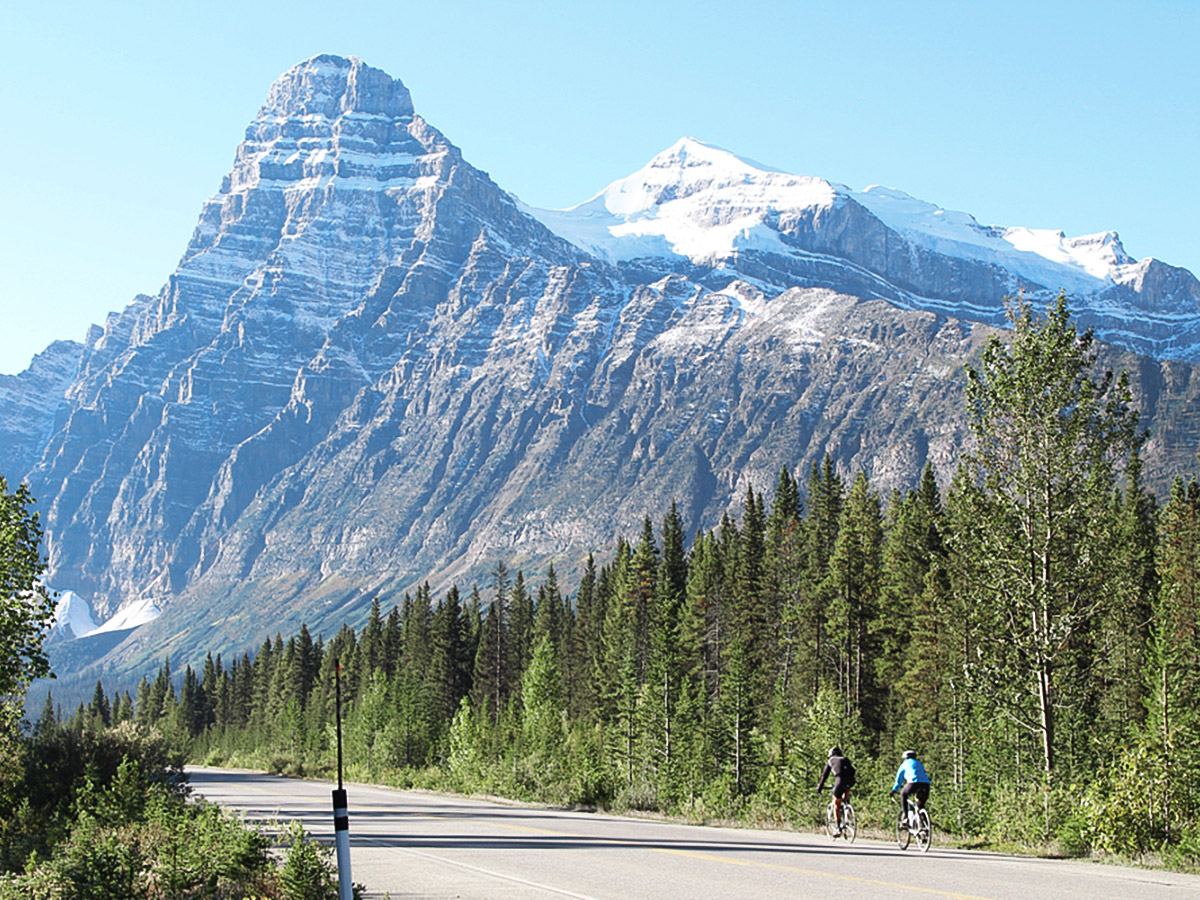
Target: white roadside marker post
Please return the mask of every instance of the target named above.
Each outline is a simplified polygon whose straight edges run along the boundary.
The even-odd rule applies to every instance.
[[[353,900],[349,845],[348,807],[346,791],[343,786],[342,767],[342,758],[340,662],[335,659],[335,705],[337,748],[338,788],[332,792],[338,880],[338,892],[339,900]]]

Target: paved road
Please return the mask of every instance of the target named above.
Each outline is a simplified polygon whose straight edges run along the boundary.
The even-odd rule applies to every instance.
[[[353,879],[367,887],[370,898],[463,898],[469,900],[572,897],[587,900],[634,900],[667,898],[753,900],[836,897],[840,900],[888,900],[895,898],[959,898],[963,900],[1083,900],[1200,899],[1200,876],[935,848],[926,854],[899,851],[894,844],[860,839],[850,846],[813,834],[692,826],[348,784]],[[242,810],[251,819],[302,819],[314,835],[332,843],[331,784],[233,770],[189,768],[194,789],[215,802]]]

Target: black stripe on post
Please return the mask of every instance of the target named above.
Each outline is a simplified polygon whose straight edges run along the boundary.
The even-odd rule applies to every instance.
[[[344,789],[339,788],[332,791],[334,816],[335,831],[348,831],[348,812],[347,795]]]

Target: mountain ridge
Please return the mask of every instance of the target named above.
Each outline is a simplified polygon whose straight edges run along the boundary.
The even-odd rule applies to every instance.
[[[1004,323],[999,298],[1020,293],[1047,302],[1061,289],[1072,294],[1081,323],[1095,328],[1099,337],[1161,358],[1200,359],[1200,284],[1192,273],[1150,257],[1135,261],[1124,249],[1115,230],[1068,238],[1062,231],[981,225],[970,214],[947,210],[893,188],[871,186],[860,192],[822,178],[788,174],[691,137],[681,139],[638,171],[611,184],[582,203],[564,210],[523,209],[575,244],[614,263],[674,258],[742,274],[762,287],[782,290],[793,284],[806,257],[826,255],[860,270],[862,289],[905,305]],[[970,281],[981,302],[946,302],[920,280],[921,269],[951,269],[951,277]],[[768,268],[739,265],[738,257],[747,253],[778,260]],[[864,244],[847,243],[839,231],[871,238]],[[925,257],[914,269],[909,260]]]
[[[676,145],[679,170],[622,192],[625,206],[582,209],[614,239],[654,237],[652,254],[590,253],[503,190],[415,111],[404,84],[354,58],[322,56],[300,63],[275,82],[163,290],[139,297],[89,334],[72,367],[63,348],[56,383],[36,416],[45,429],[40,448],[0,444],[0,472],[24,467],[47,521],[48,583],[86,598],[100,620],[152,604],[163,613],[113,646],[94,640],[108,667],[128,670],[165,654],[186,662],[202,650],[254,649],[269,630],[301,622],[329,629],[421,584],[482,581],[498,559],[534,570],[553,562],[563,576],[677,500],[689,533],[713,525],[753,487],[769,491],[783,465],[800,476],[827,452],[845,472],[864,470],[881,491],[910,485],[928,460],[947,478],[967,438],[957,374],[1003,318],[1003,292],[1051,293],[990,261],[947,254],[903,234],[829,181],[767,170],[739,158],[741,186],[704,169],[728,160],[697,140]],[[1164,483],[1190,459],[1200,383],[1188,358],[1154,359],[1145,348],[1176,348],[1197,329],[1195,277],[1154,261],[1128,262],[1115,238],[1070,245],[1135,274],[1098,292],[1084,316],[1130,338],[1105,358],[1136,372],[1136,388],[1159,428],[1148,449],[1147,477]],[[14,435],[22,413],[14,383],[0,380],[0,428]],[[792,192],[791,204],[747,201],[745,179]],[[873,199],[931,215],[930,206],[894,191]],[[675,227],[700,249],[692,256],[675,252]],[[86,678],[86,654],[75,648],[70,664]],[[1134,301],[1163,309],[1148,320]],[[828,205],[796,199],[821,194]]]

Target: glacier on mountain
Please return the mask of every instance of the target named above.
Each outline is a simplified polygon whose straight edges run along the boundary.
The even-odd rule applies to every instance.
[[[121,608],[112,617],[97,624],[91,604],[74,591],[65,590],[60,592],[51,591],[57,597],[50,628],[47,637],[50,641],[71,640],[101,634],[131,630],[154,621],[161,615],[161,609],[153,600],[143,599]]]
[[[52,622],[47,637],[51,640],[69,640],[84,637],[94,632],[97,628],[90,605],[86,600],[69,589],[58,594],[54,610]]]

